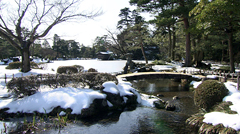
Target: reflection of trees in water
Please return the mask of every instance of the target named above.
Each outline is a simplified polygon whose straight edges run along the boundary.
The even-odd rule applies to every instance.
[[[181,87],[181,82],[175,81],[172,79],[140,79],[142,80],[137,80],[131,81],[133,85],[133,87],[141,91],[141,92],[148,93],[152,93],[150,94],[155,93],[161,92],[178,91],[184,91],[184,89],[185,88]]]

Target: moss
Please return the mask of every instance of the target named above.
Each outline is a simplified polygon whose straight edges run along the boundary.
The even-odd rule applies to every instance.
[[[194,95],[194,101],[197,106],[206,110],[207,111],[209,111],[213,106],[219,102],[222,102],[222,99],[227,95],[229,91],[228,90],[223,83],[221,83],[215,80],[207,80],[198,86],[199,87],[195,90]]]

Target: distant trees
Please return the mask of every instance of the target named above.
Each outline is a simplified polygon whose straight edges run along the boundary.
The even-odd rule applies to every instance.
[[[18,50],[11,45],[10,44],[9,42],[4,39],[1,39],[0,37],[0,50],[1,54],[0,52],[0,58],[3,59],[11,57],[18,56],[20,54]]]
[[[122,35],[124,32],[127,40],[125,41],[135,46],[140,46],[141,48],[142,54],[146,62],[146,64],[148,64],[148,60],[145,54],[144,47],[144,39],[146,35],[147,33],[148,35],[147,26],[145,23],[144,18],[135,10],[132,11],[128,8],[124,8],[120,10],[119,18],[120,16],[121,18],[122,19],[118,21],[118,29],[122,29]]]
[[[228,45],[230,64],[230,70],[231,72],[235,72],[234,63],[234,55],[233,48],[234,34],[239,30],[236,30],[240,28],[239,21],[240,23],[240,12],[239,8],[240,4],[240,1],[236,0],[216,0],[212,1],[206,0],[201,0],[196,7],[192,10],[190,14],[192,15],[196,15],[195,18],[198,22],[197,28],[200,29],[204,29],[204,33],[207,35],[217,31],[218,32],[224,33],[227,35],[228,39]]]
[[[136,5],[142,9],[144,11],[150,12],[155,15],[155,23],[159,26],[166,26],[168,30],[169,34],[169,56],[171,57],[172,46],[171,37],[170,33],[171,33],[170,29],[173,24],[178,21],[178,22],[182,21],[184,25],[185,39],[185,44],[186,42],[185,48],[186,52],[185,59],[185,66],[190,66],[192,65],[191,60],[191,45],[190,32],[188,31],[190,26],[189,19],[189,12],[194,8],[197,3],[197,0],[179,0],[175,1],[169,0],[162,0],[158,1],[152,0],[130,0],[130,4],[132,4]],[[172,30],[174,33],[175,31],[174,26]]]
[[[56,33],[53,38],[53,44],[52,49],[57,53],[55,58],[75,58],[80,56],[80,52],[79,54],[80,48],[80,44],[77,42],[73,40],[67,40],[61,39]]]
[[[8,41],[9,43],[20,51],[22,56],[22,72],[28,72],[30,69],[29,51],[30,47],[37,39],[45,37],[52,28],[58,24],[65,22],[69,20],[87,18],[92,18],[100,15],[100,12],[90,12],[86,13],[77,9],[81,1],[79,0],[64,0],[60,1],[56,0],[52,0],[48,1],[44,0],[17,0],[15,1],[6,1],[9,3],[4,3],[4,1],[0,1],[1,9],[0,7],[1,12],[0,19],[0,37]]]

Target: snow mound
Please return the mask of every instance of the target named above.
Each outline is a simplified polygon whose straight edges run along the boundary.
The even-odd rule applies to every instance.
[[[106,82],[101,85],[104,87],[103,91],[108,92],[114,94],[118,94],[119,93],[118,88],[114,82]]]
[[[4,99],[1,103],[0,108],[11,108],[6,112],[11,113],[21,112],[26,113],[32,113],[35,111],[37,111],[41,113],[48,113],[52,111],[54,107],[60,106],[65,109],[70,108],[73,110],[70,114],[81,114],[81,110],[84,108],[88,108],[95,98],[96,99],[103,99],[107,96],[91,89],[82,89],[67,87],[69,88],[58,88],[51,91],[43,92],[39,92],[33,95],[26,97],[22,99],[10,102],[9,101],[4,103]]]

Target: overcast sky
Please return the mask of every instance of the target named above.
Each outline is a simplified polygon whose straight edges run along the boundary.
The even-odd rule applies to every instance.
[[[93,20],[86,20],[85,22],[77,23],[66,23],[58,25],[53,28],[48,35],[48,38],[52,38],[54,34],[58,34],[62,39],[69,40],[74,40],[86,46],[92,46],[94,39],[98,36],[102,36],[106,34],[107,34],[106,28],[112,31],[116,31],[117,22],[121,19],[118,16],[120,12],[120,9],[127,7],[131,8],[131,10],[136,8],[134,7],[136,6],[130,6],[129,1],[130,0],[83,0],[82,5],[83,7],[88,9],[90,10],[94,9],[95,10],[101,9],[104,13],[100,16],[98,17]],[[53,42],[49,41],[50,45],[51,44]]]

